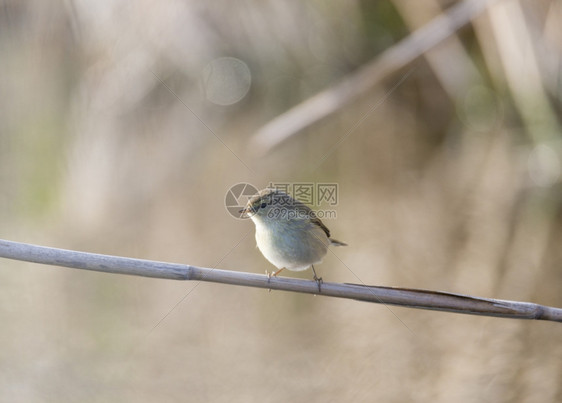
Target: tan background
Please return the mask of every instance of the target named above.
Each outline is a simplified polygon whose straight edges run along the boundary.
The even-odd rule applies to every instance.
[[[336,237],[351,246],[334,250],[318,268],[324,280],[434,289],[562,307],[561,119],[562,1],[501,1],[454,37],[339,112],[261,156],[252,145],[253,134],[269,120],[325,88],[329,88],[449,6],[453,1],[283,2],[65,1],[55,5],[40,1],[0,1],[0,238],[49,246],[260,273],[272,268],[255,247],[252,223],[233,219],[224,208],[224,195],[231,185],[245,181],[262,188],[271,181],[339,183],[338,219],[325,222]],[[365,303],[204,283],[187,283],[95,273],[0,260],[0,400],[12,402],[205,401],[228,402],[339,401],[429,402],[562,402],[562,328],[559,324],[477,317],[387,307]],[[218,105],[208,99],[230,100],[244,90],[247,77],[235,75],[233,86],[208,72],[209,62],[226,55],[244,61],[252,78],[248,93],[232,105]],[[412,74],[395,91],[389,92],[409,70]]]

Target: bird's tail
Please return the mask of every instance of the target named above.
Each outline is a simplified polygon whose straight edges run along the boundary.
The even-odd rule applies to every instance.
[[[333,239],[330,238],[330,241],[331,245],[338,246],[349,246],[346,243]]]

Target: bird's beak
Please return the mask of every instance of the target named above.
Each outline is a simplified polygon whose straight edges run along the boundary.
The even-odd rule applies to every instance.
[[[239,209],[240,217],[241,218],[249,218],[253,216],[256,212],[251,206],[250,207],[246,207],[240,210]]]

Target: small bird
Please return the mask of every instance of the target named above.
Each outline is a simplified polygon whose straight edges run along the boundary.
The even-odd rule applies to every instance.
[[[314,268],[314,264],[320,263],[327,252],[329,245],[340,246],[346,246],[347,244],[331,238],[329,230],[309,207],[282,191],[270,188],[265,188],[250,198],[244,209],[240,210],[241,216],[251,218],[257,228],[255,236],[258,247],[266,259],[279,269],[271,275],[276,276],[285,269],[293,271],[303,271],[311,267],[314,275],[314,280],[318,283],[319,289],[322,279],[317,276]]]

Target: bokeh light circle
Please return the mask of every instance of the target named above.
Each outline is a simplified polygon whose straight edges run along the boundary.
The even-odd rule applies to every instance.
[[[217,105],[226,106],[234,104],[242,100],[247,94],[251,85],[251,73],[249,68],[242,60],[232,57],[220,57],[210,62],[203,70],[203,84],[206,98],[211,102]]]

